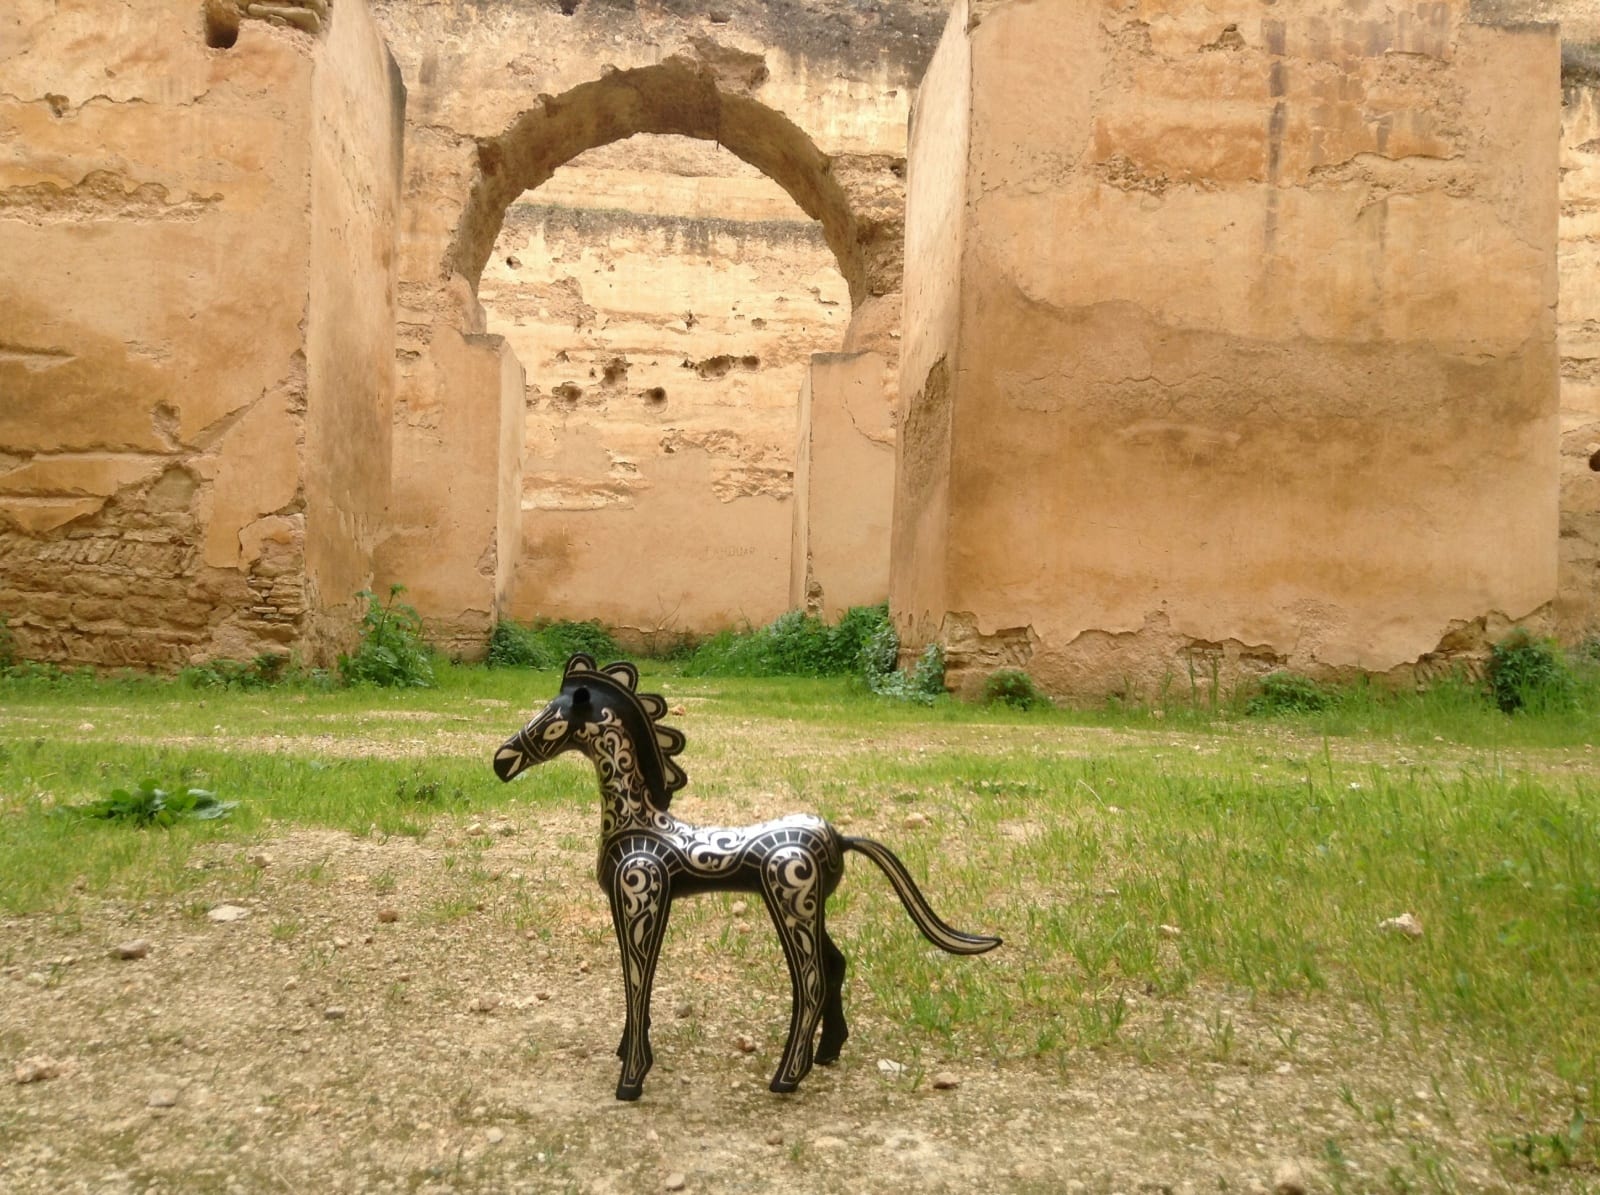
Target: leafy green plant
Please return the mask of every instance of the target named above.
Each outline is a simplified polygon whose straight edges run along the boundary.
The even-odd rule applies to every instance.
[[[178,678],[180,683],[190,688],[256,690],[272,687],[286,678],[290,659],[287,655],[275,653],[262,653],[249,662],[219,658],[182,669]]]
[[[1050,704],[1050,700],[1027,672],[1019,669],[998,669],[985,680],[981,695],[982,702],[987,705],[1004,704],[1023,711]]]
[[[503,618],[496,623],[491,633],[488,654],[488,664],[500,667],[522,667],[544,670],[559,668],[572,654],[583,652],[604,664],[622,654],[614,638],[596,621],[548,621],[525,625]]]
[[[1560,1169],[1579,1165],[1587,1120],[1581,1108],[1575,1108],[1566,1129],[1560,1132],[1540,1133],[1524,1133],[1495,1139],[1495,1147],[1521,1159],[1530,1171],[1540,1174],[1548,1174]]]
[[[864,678],[871,691],[881,696],[928,705],[944,694],[945,663],[942,646],[936,642],[928,643],[910,673],[897,670],[894,665],[898,658],[898,637],[890,625],[886,636],[875,636],[862,654]],[[888,643],[893,643],[893,651],[888,650]]]
[[[16,665],[16,645],[15,636],[9,626],[8,615],[0,614],[0,673],[7,672]]]
[[[1312,713],[1330,708],[1335,703],[1336,695],[1309,677],[1289,671],[1275,671],[1264,678],[1258,691],[1247,700],[1244,712],[1250,716],[1269,716]]]
[[[414,608],[397,600],[405,587],[399,583],[391,585],[387,602],[382,602],[369,590],[360,591],[356,596],[366,600],[367,608],[361,619],[359,644],[352,653],[338,657],[338,669],[345,684],[368,684],[384,687],[433,687],[434,672],[430,649],[423,638],[421,617]]]
[[[1534,638],[1525,629],[1519,628],[1492,647],[1486,675],[1491,697],[1502,711],[1510,714],[1524,709],[1544,712],[1570,709],[1575,703],[1577,692],[1576,678],[1558,646],[1552,640]]]
[[[89,803],[60,807],[60,813],[94,819],[127,822],[140,826],[170,826],[180,820],[212,820],[226,817],[238,803],[219,801],[213,792],[196,788],[187,788],[171,791],[159,787],[154,780],[144,779],[134,789],[114,788],[107,797]]]
[[[787,611],[765,627],[745,632],[724,632],[704,642],[685,663],[684,672],[692,676],[828,676],[849,674],[859,669],[864,646],[888,624],[887,605],[849,608],[834,627],[803,611]]]

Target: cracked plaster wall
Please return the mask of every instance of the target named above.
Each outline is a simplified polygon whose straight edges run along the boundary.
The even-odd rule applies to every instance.
[[[1443,652],[1474,647],[1509,620],[1547,615],[1556,593],[1556,156],[1560,95],[1555,29],[1475,25],[1463,3],[1403,4],[1362,12],[1334,3],[997,4],[952,21],[944,47],[970,71],[970,90],[952,99],[923,87],[917,115],[965,112],[971,144],[955,170],[938,151],[925,181],[920,133],[913,133],[907,238],[939,225],[943,274],[922,278],[923,254],[908,253],[907,328],[914,294],[957,294],[955,323],[921,349],[908,342],[901,382],[906,426],[900,504],[913,486],[948,488],[936,520],[896,525],[894,602],[908,648],[941,636],[962,685],[999,663],[1023,663],[1058,692],[1156,691],[1165,680],[1217,665],[1224,679],[1283,665],[1312,672],[1409,670]],[[1050,87],[1058,118],[1032,121],[1027,101]],[[1078,46],[1072,73],[1035,47]]]
[[[331,270],[356,271],[393,221],[392,207],[374,214],[359,245],[312,226],[312,177],[333,171],[363,185],[361,137],[317,109],[319,56],[343,71],[380,51],[358,5],[322,39],[271,18],[233,13],[231,44],[213,47],[205,9],[187,0],[142,5],[18,0],[0,20],[0,235],[8,267],[0,275],[0,605],[26,658],[106,666],[173,667],[218,655],[242,658],[299,645],[318,623],[314,589],[308,592],[307,526],[329,556],[333,534],[318,524],[344,496],[320,500],[302,481],[344,424],[321,404],[317,375],[330,356],[367,348],[339,329],[308,345]],[[364,327],[381,347],[367,356],[388,368],[393,321]],[[348,110],[376,107],[373,96],[345,95]]]

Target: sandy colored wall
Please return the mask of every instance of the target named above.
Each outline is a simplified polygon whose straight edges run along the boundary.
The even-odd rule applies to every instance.
[[[966,0],[958,0],[917,94],[909,136],[906,221],[907,269],[904,282],[901,353],[898,376],[900,438],[896,447],[896,476],[892,518],[890,601],[905,643],[926,642],[938,634],[940,616],[947,606],[944,559],[949,533],[951,449],[950,380],[959,363],[966,191],[971,129],[972,78]]]
[[[383,368],[393,352],[389,312],[358,283],[341,292],[337,277],[362,272],[393,219],[392,207],[352,194],[330,228],[313,220],[313,177],[362,184],[369,151],[356,124],[388,121],[371,107],[386,91],[378,43],[357,2],[329,47],[322,34],[246,19],[209,29],[199,4],[28,3],[10,9],[0,60],[0,232],[7,258],[0,287],[0,597],[24,657],[75,663],[169,667],[218,656],[240,658],[302,646],[316,619],[316,596],[307,586],[307,557],[358,574],[361,547],[340,547],[341,530],[323,528],[308,554],[308,523],[350,498],[337,490],[320,499],[306,483],[307,463],[337,461],[329,443],[353,432],[372,435],[375,420],[349,422],[336,412],[347,399],[372,412],[383,408],[382,388],[316,373],[341,356]],[[387,478],[382,467],[356,473],[352,517],[371,521]],[[323,56],[342,77],[331,89],[317,79]],[[340,320],[317,315],[313,297],[341,305]],[[354,246],[340,237],[353,227],[363,234]],[[375,175],[394,177],[392,158]]]
[[[1563,88],[1560,281],[1561,423],[1561,493],[1559,629],[1564,639],[1577,641],[1600,634],[1600,283],[1600,94],[1593,85],[1569,81]]]
[[[1020,661],[1059,691],[1152,690],[1187,671],[1398,670],[1547,609],[1556,594],[1555,172],[1559,117],[1558,48],[1554,29],[1475,26],[1462,5],[1424,3],[1361,15],[1335,3],[1243,4],[1226,13],[1148,0],[1130,10],[1092,3],[989,6],[970,35],[972,135],[964,185],[959,368],[951,377],[950,531],[936,568],[945,588],[944,608],[901,608],[903,626],[939,624],[958,676]],[[1058,118],[1033,120],[1028,99],[1052,87]],[[1082,46],[1069,76],[1044,47]],[[930,566],[896,555],[896,570]]]
[[[799,446],[797,457],[788,605],[836,621],[849,607],[881,603],[888,597],[889,561],[885,548],[889,544],[894,482],[895,408],[893,389],[895,374],[883,354],[869,353],[813,355],[802,389],[798,424]]]
[[[851,3],[807,2],[778,17],[766,4],[739,1],[722,10],[583,4],[574,9],[498,2],[425,4],[380,2],[377,12],[404,73],[409,102],[397,428],[449,400],[431,390],[450,375],[431,360],[443,335],[490,331],[505,335],[528,371],[529,395],[520,562],[499,557],[505,613],[521,617],[596,617],[635,630],[711,630],[744,620],[765,621],[786,607],[796,396],[804,360],[817,349],[896,347],[905,123],[911,87],[941,27],[940,4],[906,0],[867,13]],[[552,177],[599,130],[687,134],[676,149],[618,140]],[[455,323],[475,309],[453,292],[451,274],[478,290],[483,323]],[[395,505],[421,509],[406,487],[432,484],[399,471]],[[678,528],[695,529],[690,555],[659,550]],[[474,623],[474,612],[428,609],[437,625]],[[439,588],[427,577],[402,576],[416,593]],[[792,197],[773,204],[771,177],[780,177]],[[615,268],[633,271],[629,288],[612,286]],[[473,206],[484,188],[505,190],[494,202]],[[607,368],[620,359],[628,371],[606,384]],[[620,585],[615,570],[623,559],[633,564]]]
[[[342,5],[319,46],[312,81],[312,127],[310,286],[306,330],[308,398],[305,439],[306,575],[310,610],[317,612],[306,633],[317,644],[335,646],[350,624],[354,594],[370,582],[372,553],[382,531],[391,480],[397,269],[395,238],[399,218],[405,96],[398,68],[364,5]]]

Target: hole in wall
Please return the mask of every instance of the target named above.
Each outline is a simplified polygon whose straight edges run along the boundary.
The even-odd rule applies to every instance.
[[[583,390],[573,383],[567,382],[554,387],[552,393],[556,398],[570,402],[575,402],[583,396]]]
[[[1591,471],[1600,472],[1600,450],[1597,450],[1589,456],[1589,467]]]
[[[237,6],[227,0],[206,0],[204,7],[205,40],[208,47],[216,49],[230,49],[236,44],[240,25],[240,12]]]
[[[665,402],[667,395],[664,388],[658,386],[647,389],[644,393],[644,397],[648,403],[659,405]]]
[[[579,0],[558,0],[559,8],[563,15],[569,16],[574,15],[579,4]]]

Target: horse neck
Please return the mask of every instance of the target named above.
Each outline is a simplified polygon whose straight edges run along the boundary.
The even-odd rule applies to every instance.
[[[672,820],[665,810],[659,809],[645,777],[639,766],[640,750],[619,720],[604,725],[589,745],[587,752],[595,764],[602,802],[602,839],[621,831],[639,829],[659,829]]]

